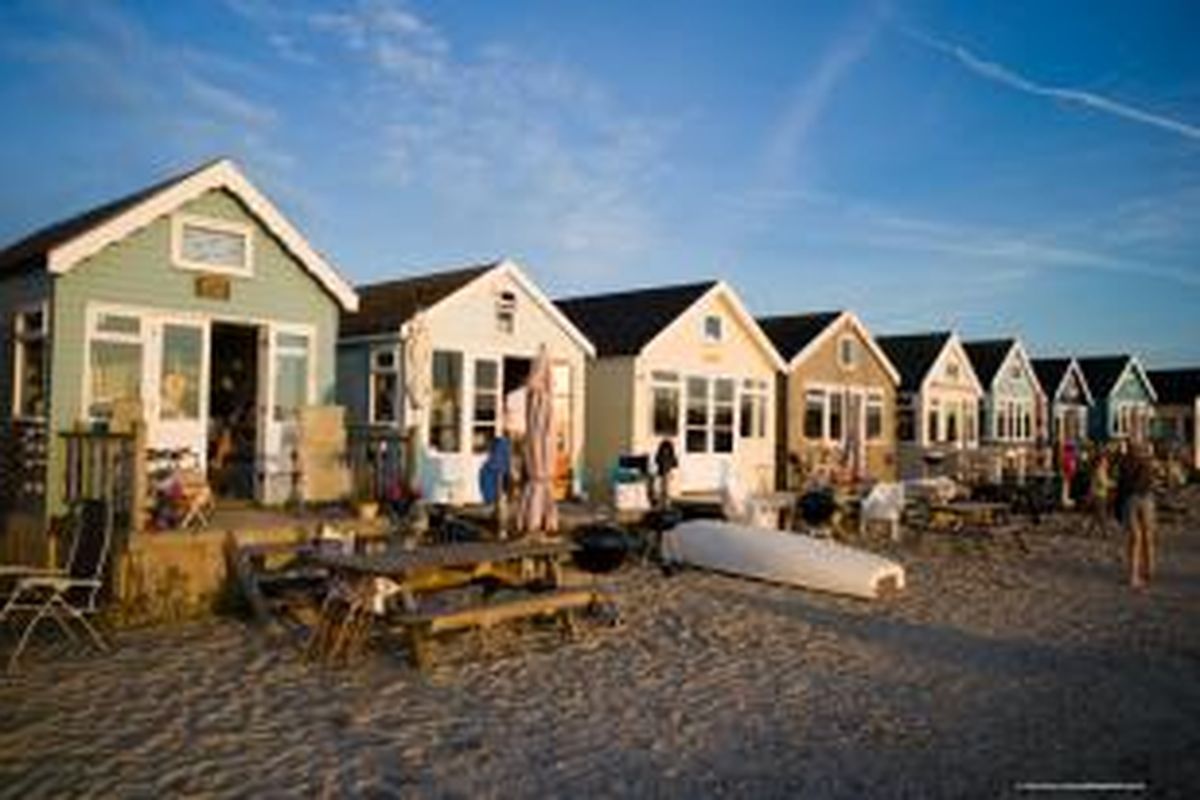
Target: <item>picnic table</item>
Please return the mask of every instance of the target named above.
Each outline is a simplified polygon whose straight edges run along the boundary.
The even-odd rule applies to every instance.
[[[453,543],[408,549],[391,549],[376,553],[311,552],[309,559],[329,571],[332,584],[307,649],[309,657],[331,663],[352,656],[360,647],[377,619],[407,637],[411,659],[418,668],[428,665],[428,640],[440,633],[468,628],[486,628],[505,621],[542,616],[557,616],[570,632],[574,626],[574,612],[609,600],[597,587],[563,587],[560,561],[575,549],[571,542],[563,540]],[[446,606],[428,601],[443,591],[472,585],[483,585],[483,600]],[[494,599],[500,589],[517,590],[509,597]]]
[[[929,504],[930,522],[936,529],[940,520],[948,520],[950,529],[956,532],[968,532],[990,538],[999,533],[1009,533],[1023,552],[1029,552],[1021,532],[1020,526],[1012,522],[1011,507],[1008,503],[992,501],[970,500],[947,501]]]

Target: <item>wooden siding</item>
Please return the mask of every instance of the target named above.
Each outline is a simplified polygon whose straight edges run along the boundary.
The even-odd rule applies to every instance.
[[[334,355],[338,305],[280,243],[230,193],[215,189],[185,204],[177,211],[253,225],[253,277],[231,278],[231,298],[227,301],[197,298],[194,284],[199,273],[174,267],[171,258],[171,218],[167,214],[126,238],[101,250],[55,281],[53,316],[55,320],[52,365],[51,419],[54,431],[72,428],[83,416],[82,399],[86,334],[86,309],[89,303],[100,302],[163,310],[199,313],[230,320],[291,322],[313,326],[316,332],[312,353],[317,403],[334,402]],[[51,453],[50,475],[61,474],[63,453],[57,442]],[[52,507],[58,494],[52,480]]]
[[[805,439],[804,432],[805,392],[811,388],[850,388],[877,391],[883,395],[883,436],[875,441],[868,441],[866,447],[866,472],[869,477],[884,480],[894,479],[896,472],[896,438],[895,413],[896,387],[884,366],[871,350],[867,340],[847,319],[836,323],[836,330],[827,335],[820,347],[812,353],[787,376],[787,420],[786,422],[788,453],[804,460],[814,459],[824,448],[824,442]],[[848,369],[842,366],[839,359],[839,342],[847,335],[852,336],[858,347],[858,364]]]
[[[591,499],[608,499],[612,488],[608,485],[609,471],[619,455],[632,451],[634,420],[634,373],[635,359],[631,357],[602,358],[591,362],[588,368],[585,461],[585,489]]]

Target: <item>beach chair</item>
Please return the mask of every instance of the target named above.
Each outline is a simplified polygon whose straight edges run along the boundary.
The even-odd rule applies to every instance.
[[[865,533],[870,522],[884,522],[888,524],[890,534],[893,541],[899,541],[901,520],[905,507],[905,492],[903,483],[877,483],[862,502],[860,514],[860,533]]]
[[[103,501],[88,500],[78,503],[72,511],[71,523],[74,533],[66,566],[62,569],[6,568],[0,571],[0,578],[15,583],[0,611],[0,625],[11,622],[19,626],[18,619],[27,614],[28,619],[20,633],[17,645],[8,662],[8,672],[13,671],[33,632],[40,622],[48,617],[54,620],[65,634],[74,641],[77,637],[71,627],[72,622],[77,623],[88,635],[99,650],[108,651],[108,645],[87,618],[98,610],[97,603],[109,554],[114,523],[111,506]]]
[[[213,492],[204,474],[199,469],[180,469],[179,476],[181,490],[180,497],[181,510],[180,528],[187,529],[194,526],[199,529],[206,528],[210,523],[212,514],[215,509],[215,500]]]

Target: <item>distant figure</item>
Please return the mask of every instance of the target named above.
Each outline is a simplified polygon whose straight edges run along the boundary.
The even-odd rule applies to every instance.
[[[1130,586],[1137,589],[1144,588],[1150,581],[1154,568],[1155,508],[1153,494],[1153,467],[1146,448],[1141,442],[1135,442],[1128,447],[1121,459],[1117,494],[1123,520],[1128,535],[1127,546],[1130,575]]]
[[[1061,505],[1065,508],[1069,508],[1072,504],[1071,489],[1078,466],[1078,454],[1075,442],[1069,438],[1062,442],[1060,458],[1061,480]]]
[[[654,493],[654,500],[657,506],[661,508],[666,506],[670,495],[669,487],[671,475],[678,466],[678,459],[672,438],[665,438],[660,441],[654,456],[654,462],[656,471]]]
[[[1091,515],[1088,528],[1090,533],[1104,534],[1108,527],[1110,511],[1110,497],[1112,481],[1110,471],[1110,464],[1108,452],[1101,447],[1097,452],[1092,462],[1088,487],[1087,503]]]

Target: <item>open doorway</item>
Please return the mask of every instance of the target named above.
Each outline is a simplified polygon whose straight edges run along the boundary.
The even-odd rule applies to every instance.
[[[213,322],[211,329],[211,371],[209,406],[209,480],[218,496],[228,498],[253,499],[255,495],[255,477],[258,443],[258,356],[259,352],[258,329],[254,326]]]

